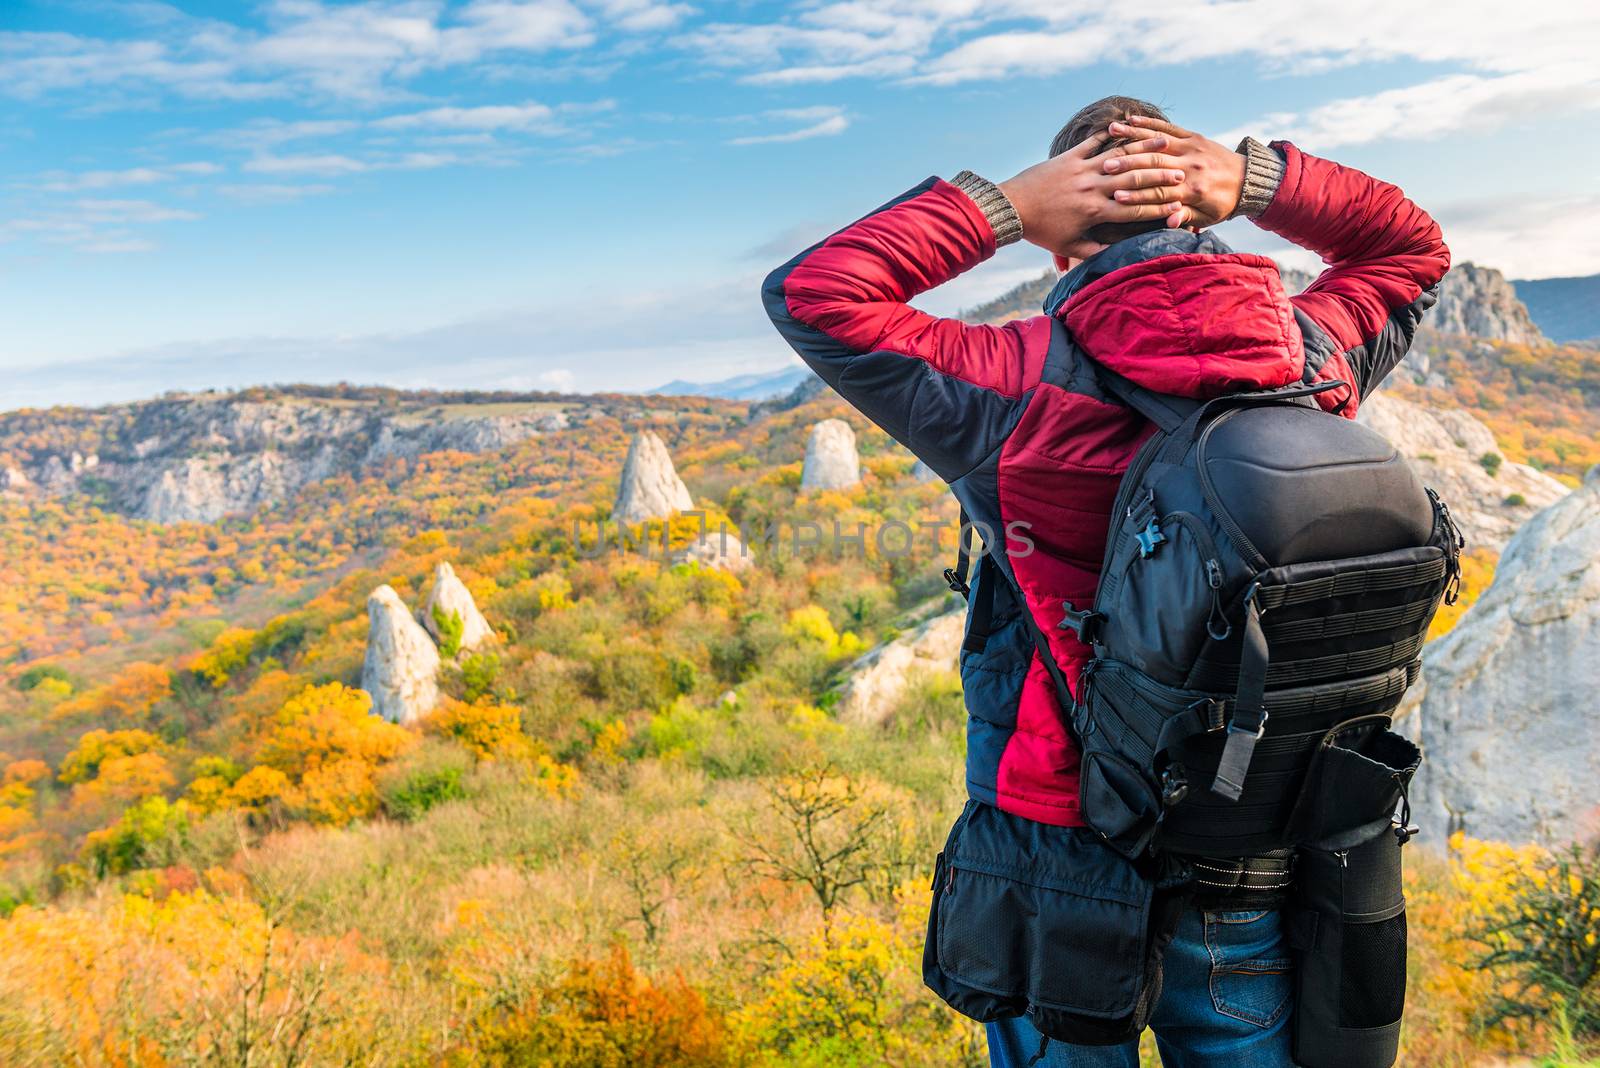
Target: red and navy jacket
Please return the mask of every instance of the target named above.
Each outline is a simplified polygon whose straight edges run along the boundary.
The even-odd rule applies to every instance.
[[[1349,417],[1404,355],[1450,261],[1437,224],[1395,186],[1277,142],[1286,165],[1282,183],[1256,224],[1320,255],[1328,267],[1301,295],[1287,296],[1272,259],[1233,252],[1211,234],[1165,229],[1119,242],[1061,278],[1041,315],[992,326],[936,317],[909,306],[908,300],[959,275],[995,253],[994,231],[973,200],[947,182],[932,178],[798,255],[767,276],[764,304],[783,337],[826,382],[946,480],[979,530],[996,532],[1005,547],[979,575],[969,603],[993,596],[988,638],[980,651],[963,652],[961,668],[968,720],[967,781],[971,797],[1032,820],[1062,826],[1080,826],[1078,758],[1049,676],[1018,611],[1031,611],[1072,687],[1092,650],[1060,627],[1063,601],[1093,603],[1118,481],[1153,426],[1100,390],[1090,358],[1155,392],[1199,398],[1302,381],[1342,380],[1349,386],[1317,395],[1323,407]]]

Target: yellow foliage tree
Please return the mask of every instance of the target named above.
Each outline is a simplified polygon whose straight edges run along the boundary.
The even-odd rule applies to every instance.
[[[370,695],[335,682],[306,688],[283,704],[261,749],[261,761],[297,784],[293,794],[280,790],[276,796],[297,801],[314,820],[338,825],[373,813],[377,804],[374,777],[376,770],[414,745],[417,738],[409,730],[372,715]],[[278,785],[262,776],[249,784],[252,789]]]
[[[522,729],[521,712],[518,707],[484,701],[470,703],[448,698],[425,720],[424,727],[429,732],[453,739],[468,749],[480,760],[511,759],[526,759],[533,756],[534,750]]]
[[[157,749],[161,741],[148,731],[136,729],[110,731],[97,729],[82,734],[73,750],[63,759],[58,776],[62,783],[69,785],[85,782],[99,775],[101,765],[107,760],[140,754]]]

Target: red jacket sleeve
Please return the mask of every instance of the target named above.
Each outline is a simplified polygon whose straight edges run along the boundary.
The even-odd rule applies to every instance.
[[[1038,383],[1050,337],[1050,321],[1043,315],[998,326],[974,325],[911,308],[908,300],[959,275],[995,253],[993,229],[973,200],[944,180],[931,179],[802,253],[770,274],[762,287],[765,306],[776,327],[798,353],[833,388],[950,481],[963,476],[991,453],[1012,425],[1025,393]]]
[[[1292,298],[1304,328],[1308,319],[1317,330],[1307,334],[1308,356],[1316,359],[1315,378],[1351,380],[1363,397],[1372,391],[1406,354],[1423,313],[1437,301],[1438,285],[1450,266],[1449,251],[1434,220],[1395,186],[1350,168],[1304,153],[1286,142],[1273,144],[1285,156],[1285,174],[1270,207],[1256,219],[1258,225],[1320,255],[1329,266],[1304,292]]]

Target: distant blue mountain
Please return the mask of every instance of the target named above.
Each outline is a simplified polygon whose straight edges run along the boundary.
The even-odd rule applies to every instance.
[[[738,375],[719,381],[699,383],[675,380],[646,392],[652,395],[689,395],[753,401],[766,400],[787,395],[797,386],[811,377],[813,372],[803,366],[791,366],[775,371]]]
[[[1512,281],[1516,294],[1527,307],[1532,318],[1546,336],[1558,342],[1600,339],[1600,275]]]

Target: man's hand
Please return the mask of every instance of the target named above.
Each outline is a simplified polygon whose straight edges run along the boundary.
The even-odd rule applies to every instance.
[[[1245,157],[1210,139],[1163,120],[1144,116],[1132,116],[1125,122],[1111,123],[1110,132],[1113,136],[1146,139],[1109,151],[1101,167],[1107,175],[1148,172],[1151,168],[1181,170],[1185,177],[1180,190],[1120,189],[1113,194],[1120,204],[1149,207],[1179,201],[1180,208],[1168,211],[1167,226],[1209,227],[1229,217],[1237,209],[1245,175]],[[1162,150],[1143,147],[1159,135],[1169,142]]]
[[[1106,247],[1085,237],[1086,230],[1098,224],[1146,221],[1181,215],[1184,207],[1178,195],[1186,174],[1173,164],[1152,162],[1171,146],[1168,135],[1157,133],[1127,147],[1118,168],[1109,173],[1093,155],[1107,137],[1103,134],[1090,138],[1062,154],[1027,169],[999,186],[1016,210],[1021,221],[1024,239],[1062,257],[1086,258]],[[1140,199],[1121,202],[1112,195],[1138,191]]]

